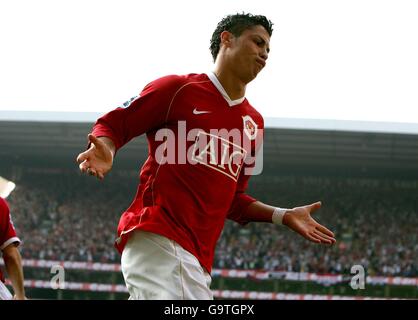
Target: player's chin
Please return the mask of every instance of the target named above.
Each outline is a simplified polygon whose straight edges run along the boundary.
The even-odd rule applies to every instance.
[[[247,76],[246,83],[248,83],[254,80],[257,76],[259,72],[259,70],[254,70]]]
[[[255,68],[255,72],[254,70],[255,75],[254,78],[258,76],[257,75],[265,68],[259,64],[257,64]]]

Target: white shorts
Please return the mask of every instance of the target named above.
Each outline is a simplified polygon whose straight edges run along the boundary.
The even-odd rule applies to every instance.
[[[196,257],[184,249],[174,241],[160,235],[140,230],[134,230],[131,235],[122,253],[121,262],[122,272],[130,295],[129,299],[176,300],[213,300],[213,295],[210,289],[211,277],[198,261]]]
[[[13,296],[8,289],[0,279],[0,300],[12,300],[13,298]]]

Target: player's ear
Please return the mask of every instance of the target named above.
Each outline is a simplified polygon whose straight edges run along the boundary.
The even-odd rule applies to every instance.
[[[223,31],[220,36],[221,40],[221,44],[227,47],[230,47],[233,39],[234,37],[232,33],[228,31]]]

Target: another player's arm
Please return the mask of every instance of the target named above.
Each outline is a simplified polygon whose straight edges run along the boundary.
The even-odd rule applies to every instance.
[[[5,264],[6,270],[9,278],[10,278],[15,295],[15,299],[22,300],[26,299],[25,295],[24,282],[24,278],[22,265],[20,252],[15,244],[11,244],[3,249],[3,257]]]

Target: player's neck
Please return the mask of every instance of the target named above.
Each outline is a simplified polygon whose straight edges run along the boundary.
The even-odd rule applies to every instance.
[[[246,84],[243,82],[231,72],[225,68],[220,68],[219,65],[216,65],[214,71],[215,74],[222,86],[225,90],[231,100],[236,100],[241,98],[245,96]]]

